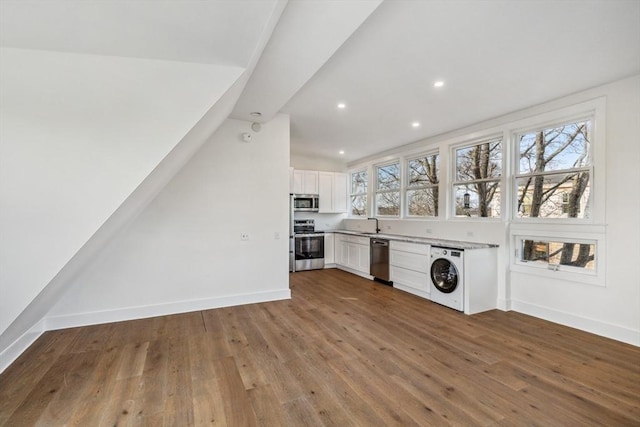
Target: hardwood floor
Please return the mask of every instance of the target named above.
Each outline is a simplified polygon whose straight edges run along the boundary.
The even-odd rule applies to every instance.
[[[640,348],[638,348],[513,312],[492,311],[471,317],[394,289],[336,270],[324,270],[291,274],[292,300],[219,309],[126,322],[47,332],[0,376],[0,425],[9,426],[122,426],[126,425],[173,426],[208,425],[228,426],[399,425],[531,426],[640,425]]]

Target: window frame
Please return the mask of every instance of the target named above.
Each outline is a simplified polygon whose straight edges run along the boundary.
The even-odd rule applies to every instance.
[[[449,182],[447,186],[447,195],[449,199],[448,207],[450,220],[459,221],[505,221],[505,193],[505,177],[508,176],[507,165],[507,147],[504,132],[498,132],[496,133],[491,133],[450,145],[449,156],[450,154],[449,169]],[[501,174],[495,178],[486,178],[463,181],[457,180],[458,173],[457,162],[457,151],[465,148],[469,148],[483,144],[492,142],[500,140],[501,146]],[[499,191],[500,199],[498,204],[500,207],[500,215],[488,217],[476,216],[464,216],[456,214],[456,187],[471,185],[483,182],[497,182]]]
[[[605,226],[589,227],[589,231],[583,231],[584,225],[569,226],[561,231],[551,227],[555,230],[537,227],[522,227],[515,223],[511,235],[510,243],[512,247],[510,264],[512,272],[535,275],[550,279],[568,281],[588,285],[605,286],[605,268],[606,264],[605,259],[606,250],[605,243]],[[546,264],[523,261],[521,252],[523,240],[548,241],[558,242],[595,244],[594,258],[595,265],[593,270],[569,266],[560,266],[556,268],[548,268]]]
[[[401,203],[404,210],[403,218],[412,219],[422,219],[426,220],[433,219],[439,219],[442,215],[442,209],[439,200],[440,194],[440,185],[442,182],[441,169],[441,156],[438,148],[420,153],[404,157],[404,174],[401,176],[404,181],[401,186],[402,190],[401,199],[402,197]],[[409,187],[410,180],[409,178],[410,170],[409,163],[412,161],[436,155],[437,157],[437,174],[436,174],[438,182],[435,184],[430,183],[425,185]],[[409,208],[409,191],[425,189],[432,189],[434,188],[438,189],[438,203],[435,215],[411,215]]]
[[[370,177],[369,170],[366,166],[361,168],[355,169],[349,171],[349,204],[348,217],[357,218],[364,218],[368,217],[369,210],[370,206],[369,196],[370,188]],[[353,192],[353,176],[359,173],[364,173],[366,176],[366,190],[363,192]],[[365,200],[364,215],[357,215],[353,213],[353,196],[364,196]]]
[[[372,199],[371,203],[372,209],[372,217],[390,219],[399,219],[403,218],[403,203],[402,198],[403,188],[406,184],[403,178],[404,171],[403,170],[403,163],[400,157],[395,159],[372,165],[372,175],[374,178],[374,185],[371,191],[372,195]],[[379,190],[378,185],[379,185],[378,178],[378,169],[398,164],[398,181],[399,185],[397,189],[383,190]],[[378,214],[378,204],[377,195],[384,193],[398,193],[398,215],[384,215]]]
[[[518,216],[518,203],[519,193],[518,180],[529,177],[558,175],[582,172],[589,172],[589,188],[592,205],[599,204],[595,197],[601,197],[594,192],[596,178],[594,173],[597,155],[595,150],[596,124],[596,108],[592,111],[571,115],[542,122],[529,126],[516,129],[511,132],[510,144],[512,148],[512,171],[510,179],[512,189],[510,205],[511,207],[509,216],[513,221],[527,223],[571,224],[569,223],[584,224],[596,222],[594,205],[590,209],[593,213],[587,218],[568,218],[522,217]],[[577,123],[583,121],[589,121],[591,126],[588,156],[591,164],[582,167],[533,173],[520,173],[519,169],[520,155],[519,140],[521,135],[551,128]]]

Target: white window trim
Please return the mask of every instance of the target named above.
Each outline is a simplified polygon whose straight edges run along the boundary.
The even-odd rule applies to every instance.
[[[605,184],[604,180],[606,175],[606,116],[605,112],[606,100],[603,96],[595,99],[530,117],[511,123],[510,130],[509,146],[511,150],[511,163],[514,169],[510,175],[510,207],[508,216],[514,223],[533,224],[605,224]],[[566,172],[575,171],[579,169],[588,169],[590,173],[590,191],[592,195],[591,206],[591,216],[587,218],[519,218],[516,213],[518,192],[517,178],[523,176],[518,169],[519,160],[518,135],[525,133],[569,123],[577,122],[582,120],[591,120],[592,126],[590,149],[591,164],[587,167],[567,170]],[[554,171],[554,173],[561,173],[565,171]]]
[[[549,279],[562,280],[581,283],[587,285],[605,286],[606,282],[605,237],[605,226],[598,226],[576,225],[563,226],[561,231],[557,225],[548,224],[542,227],[538,226],[528,227],[518,224],[512,224],[510,232],[510,242],[512,249],[510,259],[510,271],[540,276]],[[520,261],[521,239],[530,240],[535,240],[578,243],[588,243],[595,244],[595,269],[591,270],[560,266],[557,270],[548,268],[544,265]]]
[[[439,199],[438,203],[438,214],[434,216],[428,216],[410,215],[409,212],[407,192],[412,190],[423,189],[438,188],[438,193],[440,193],[442,182],[441,170],[442,158],[438,149],[433,149],[428,151],[403,157],[402,159],[404,164],[404,174],[401,181],[401,186],[403,190],[401,196],[402,208],[404,212],[403,218],[408,219],[435,220],[442,217],[442,206]],[[430,184],[413,187],[408,187],[409,179],[409,169],[408,165],[410,161],[427,157],[437,155],[439,164],[438,171],[438,184]]]
[[[484,222],[488,221],[497,222],[505,220],[505,205],[507,197],[501,196],[500,205],[500,216],[492,217],[482,217],[476,216],[472,217],[460,216],[456,216],[456,202],[454,188],[457,185],[470,185],[477,182],[498,182],[501,190],[501,194],[510,194],[505,192],[506,178],[509,174],[507,168],[509,162],[505,161],[508,157],[507,146],[505,136],[505,132],[487,132],[486,134],[465,140],[449,145],[449,169],[447,187],[446,192],[448,196],[449,202],[447,206],[447,219],[454,221],[462,221],[466,222],[473,221],[479,221]],[[501,138],[502,152],[502,174],[498,179],[490,178],[478,180],[466,181],[456,181],[457,176],[456,151],[461,148],[470,147],[493,141]]]
[[[396,159],[374,164],[372,168],[373,183],[374,185],[371,192],[372,196],[371,204],[372,208],[372,217],[388,219],[399,219],[403,218],[403,189],[406,185],[405,179],[403,179],[404,169],[402,158],[394,158]],[[397,190],[386,190],[378,191],[378,168],[393,165],[398,164],[400,182],[399,183],[400,185]],[[394,192],[399,192],[399,211],[398,215],[378,215],[377,210],[377,195],[380,193],[391,193]]]
[[[371,208],[370,197],[370,172],[369,168],[365,166],[365,167],[356,168],[348,171],[349,183],[348,217],[356,219],[359,218],[367,218]],[[353,174],[364,172],[367,174],[367,192],[353,193]],[[367,204],[365,208],[366,211],[364,215],[353,215],[352,210],[352,196],[356,196],[359,195],[365,195],[367,198]]]

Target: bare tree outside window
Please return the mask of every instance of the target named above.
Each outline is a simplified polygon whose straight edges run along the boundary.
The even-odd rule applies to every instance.
[[[518,192],[517,205],[517,218],[569,219],[584,219],[589,217],[591,173],[590,138],[591,120],[585,120],[559,126],[551,127],[519,135],[518,139],[519,157],[519,169],[516,179]],[[584,267],[594,260],[594,244],[584,244],[564,243],[561,248],[555,249],[559,257],[558,265],[566,265]],[[523,260],[536,260],[535,247],[536,241],[525,241],[523,246]]]
[[[407,175],[408,177],[406,195],[407,211],[407,216],[438,216],[438,201],[439,193],[438,189],[439,179],[439,154],[430,154],[413,159],[407,160]]]
[[[351,201],[350,214],[354,216],[367,216],[367,194],[368,182],[367,171],[364,170],[351,173],[351,186],[350,199]]]
[[[455,200],[455,216],[486,217],[500,217],[500,181],[502,173],[502,139],[495,139],[460,148],[455,151],[456,175],[453,187]]]
[[[400,163],[394,163],[389,165],[381,166],[376,167],[376,185],[375,206],[376,216],[400,216]]]

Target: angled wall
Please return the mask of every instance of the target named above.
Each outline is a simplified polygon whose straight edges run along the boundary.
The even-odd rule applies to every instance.
[[[52,329],[151,316],[260,301],[289,298],[288,273],[288,207],[289,116],[278,115],[254,135],[251,143],[242,142],[241,133],[250,131],[250,122],[228,119],[149,205],[100,252],[91,266],[83,270],[73,281],[46,316],[46,329]],[[240,237],[242,233],[248,233],[250,239],[243,241]]]
[[[0,334],[5,330],[110,216],[242,74],[242,68],[163,61],[2,48],[0,65],[2,122],[0,129],[0,263]]]

